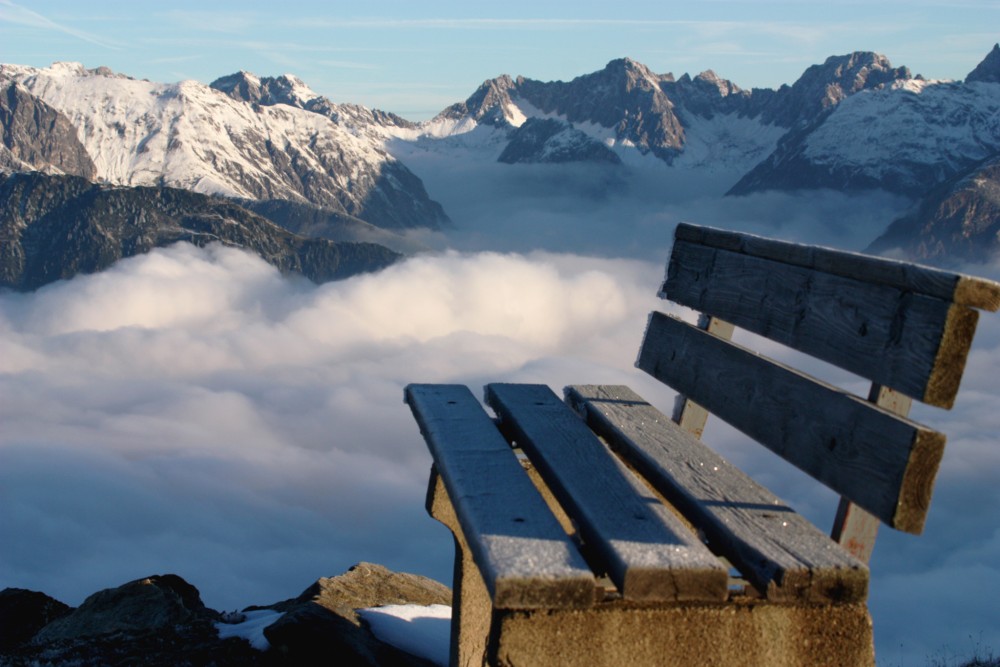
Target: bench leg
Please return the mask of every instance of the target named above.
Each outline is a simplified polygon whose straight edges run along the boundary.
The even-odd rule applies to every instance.
[[[436,471],[432,473],[428,491],[427,508],[430,515],[450,529],[454,535],[455,549],[452,619],[450,647],[450,666],[479,667],[486,664],[487,646],[491,629],[492,604],[489,592],[475,563],[458,523],[457,517],[439,475]]]

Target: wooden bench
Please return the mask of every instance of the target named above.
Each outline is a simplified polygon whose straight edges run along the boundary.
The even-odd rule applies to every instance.
[[[427,509],[455,533],[456,555],[451,658],[452,665],[873,665],[872,627],[867,609],[868,560],[878,522],[916,534],[923,528],[945,436],[905,418],[911,397],[946,409],[953,404],[980,310],[1000,307],[1000,284],[895,261],[680,224],[660,296],[703,313],[698,326],[655,311],[650,317],[636,365],[680,393],[674,417],[670,419],[625,386],[570,386],[563,401],[543,385],[491,384],[484,389],[492,418],[468,388],[458,385],[409,385],[404,393],[434,458]],[[843,496],[833,540],[700,441],[707,413],[715,414]],[[867,401],[730,342],[734,324],[873,381]]]

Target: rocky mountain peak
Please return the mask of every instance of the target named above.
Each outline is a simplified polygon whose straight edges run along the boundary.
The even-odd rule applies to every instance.
[[[493,79],[485,81],[475,93],[468,99],[467,103],[471,108],[481,109],[498,104],[506,103],[510,101],[510,91],[515,87],[515,83],[510,76],[505,74]]]
[[[259,104],[262,96],[260,78],[251,73],[242,70],[236,73],[221,77],[211,83],[210,87],[226,94],[234,99]]]
[[[268,106],[276,104],[284,104],[304,109],[308,103],[320,97],[299,78],[291,74],[286,74],[276,77],[259,77],[250,72],[240,71],[240,72],[219,78],[211,83],[210,87],[226,94],[236,100]]]
[[[117,73],[108,67],[104,66],[88,69],[80,62],[60,61],[52,64],[49,69],[52,74],[57,75],[77,76],[84,77],[89,76],[129,80],[134,80],[133,77],[123,74]]]
[[[856,52],[846,55],[829,57],[823,64],[808,68],[797,84],[814,85],[819,84],[824,85],[827,93],[823,106],[832,106],[851,94],[864,89],[876,88],[900,79],[909,79],[913,76],[907,67],[893,68],[889,60],[885,56],[871,52]]]
[[[849,96],[863,90],[881,88],[895,81],[913,79],[912,73],[907,67],[894,68],[885,56],[872,52],[855,52],[850,54],[828,57],[824,63],[810,66],[791,87],[784,86],[764,109],[764,120],[789,128],[803,122],[813,122]]]
[[[660,80],[660,76],[656,74],[645,65],[629,58],[621,58],[610,61],[599,75],[603,75],[600,78],[625,92],[631,91],[635,89],[646,91],[658,90]]]
[[[993,48],[974,70],[968,74],[965,80],[967,83],[976,81],[980,82],[995,83],[1000,83],[1000,43],[993,46]]]
[[[741,92],[741,88],[731,81],[718,76],[713,70],[709,69],[697,75],[693,81],[702,86],[715,88],[722,97],[725,97],[735,93]]]
[[[484,81],[474,93],[463,103],[458,103],[444,110],[439,116],[450,118],[459,118],[465,116],[469,116],[478,122],[498,126],[508,125],[506,110],[512,103],[511,91],[517,89],[525,80],[519,76],[516,82],[508,75],[504,74],[495,78]]]

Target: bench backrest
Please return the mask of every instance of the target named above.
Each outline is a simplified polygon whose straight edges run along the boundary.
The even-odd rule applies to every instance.
[[[1000,283],[886,259],[766,239],[746,234],[680,224],[660,296],[808,354],[931,405],[948,408],[954,402],[978,318],[977,308],[995,311],[1000,307]],[[915,533],[922,531],[945,436],[857,396],[831,386],[671,316],[653,312],[636,365],[753,438],[893,528]]]

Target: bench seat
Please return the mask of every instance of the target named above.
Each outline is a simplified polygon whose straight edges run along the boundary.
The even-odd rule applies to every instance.
[[[869,568],[763,488],[625,386],[576,386],[567,388],[565,402],[544,385],[492,384],[486,387],[486,401],[499,417],[493,419],[467,387],[460,385],[409,385],[405,394],[435,459],[427,510],[454,532],[456,543],[454,664],[622,664],[619,646],[638,644],[644,651],[627,651],[629,664],[731,664],[790,665],[823,645],[854,666],[871,656],[871,626],[865,603]],[[690,639],[703,635],[708,624],[736,641],[692,657]],[[547,628],[559,630],[540,653],[538,637],[548,636]]]

